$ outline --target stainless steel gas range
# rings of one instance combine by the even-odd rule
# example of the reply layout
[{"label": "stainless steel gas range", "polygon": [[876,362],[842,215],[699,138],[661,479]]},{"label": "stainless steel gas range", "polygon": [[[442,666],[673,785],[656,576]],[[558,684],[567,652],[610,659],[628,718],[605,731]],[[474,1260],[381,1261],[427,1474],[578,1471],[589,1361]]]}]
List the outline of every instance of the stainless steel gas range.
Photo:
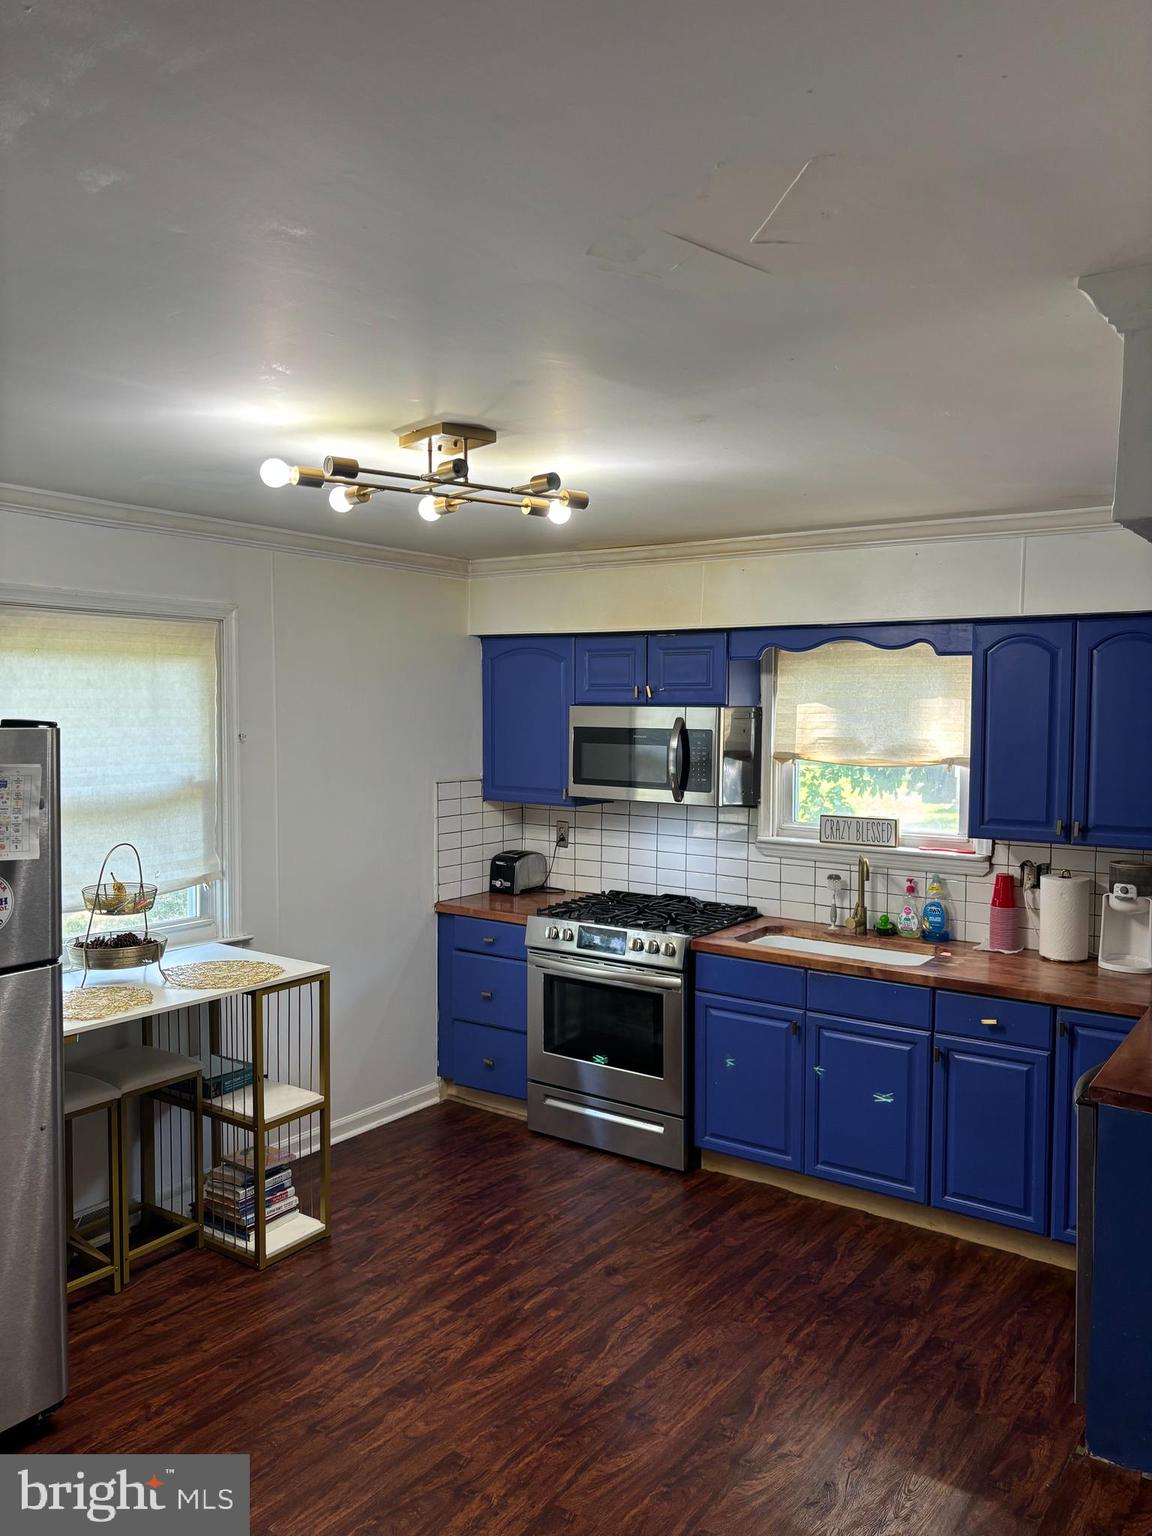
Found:
[{"label": "stainless steel gas range", "polygon": [[691,1156],[688,1032],[690,1018],[691,940],[756,917],[757,909],[670,895],[645,895],[614,890],[550,906],[528,920],[526,934],[528,969],[528,1125],[535,1130],[680,1170],[688,1168]]}]

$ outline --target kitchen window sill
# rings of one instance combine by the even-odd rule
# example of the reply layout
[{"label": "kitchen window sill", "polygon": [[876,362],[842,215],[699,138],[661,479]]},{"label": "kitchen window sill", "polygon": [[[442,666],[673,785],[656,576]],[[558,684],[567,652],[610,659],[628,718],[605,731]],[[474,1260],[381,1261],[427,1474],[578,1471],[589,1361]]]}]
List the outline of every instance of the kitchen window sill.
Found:
[{"label": "kitchen window sill", "polygon": [[823,844],[812,838],[758,837],[754,845],[760,852],[783,858],[803,858],[852,867],[860,856],[866,857],[872,866],[878,869],[948,873],[975,876],[987,875],[993,867],[992,852],[965,853],[915,848],[879,849]]}]

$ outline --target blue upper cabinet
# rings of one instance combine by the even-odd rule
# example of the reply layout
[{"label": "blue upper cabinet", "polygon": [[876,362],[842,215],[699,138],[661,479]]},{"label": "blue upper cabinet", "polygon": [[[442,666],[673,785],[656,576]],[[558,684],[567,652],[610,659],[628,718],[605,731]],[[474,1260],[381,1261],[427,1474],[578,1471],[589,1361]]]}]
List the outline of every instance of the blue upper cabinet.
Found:
[{"label": "blue upper cabinet", "polygon": [[1072,620],[977,624],[974,633],[969,833],[976,837],[1051,842],[1068,841],[1071,835],[1070,800],[1074,641],[1075,627]]},{"label": "blue upper cabinet", "polygon": [[632,704],[644,702],[693,705],[724,704],[727,700],[727,632],[690,632],[647,635],[596,635],[575,637],[575,704]]},{"label": "blue upper cabinet", "polygon": [[647,679],[647,636],[639,635],[577,636],[575,642],[575,704],[631,704],[644,699]]},{"label": "blue upper cabinet", "polygon": [[1102,846],[1144,848],[1152,842],[1152,774],[1148,771],[1152,752],[1152,617],[1080,620],[1077,627],[1075,736],[1073,758],[1072,839]]},{"label": "blue upper cabinet", "polygon": [[568,755],[568,709],[573,700],[574,642],[570,636],[483,639],[483,786],[485,799],[542,804],[571,804],[567,791]]},{"label": "blue upper cabinet", "polygon": [[647,645],[647,680],[653,701],[679,705],[723,705],[726,701],[728,636],[726,632],[650,634]]}]

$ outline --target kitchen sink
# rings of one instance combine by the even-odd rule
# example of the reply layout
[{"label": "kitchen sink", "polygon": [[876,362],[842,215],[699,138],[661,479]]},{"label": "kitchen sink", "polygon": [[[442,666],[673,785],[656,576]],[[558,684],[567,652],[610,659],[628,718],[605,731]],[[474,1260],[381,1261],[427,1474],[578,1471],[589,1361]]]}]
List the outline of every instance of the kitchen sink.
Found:
[{"label": "kitchen sink", "polygon": [[869,945],[821,940],[784,934],[771,933],[748,941],[750,947],[837,958],[847,961],[899,968],[914,968],[927,964],[935,957],[932,949],[921,954],[900,949],[887,949],[880,943]]}]

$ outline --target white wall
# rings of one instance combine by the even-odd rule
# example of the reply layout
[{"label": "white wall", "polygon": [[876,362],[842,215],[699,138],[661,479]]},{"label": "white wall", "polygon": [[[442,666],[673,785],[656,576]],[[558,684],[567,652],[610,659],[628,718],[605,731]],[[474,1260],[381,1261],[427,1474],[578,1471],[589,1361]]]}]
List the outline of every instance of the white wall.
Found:
[{"label": "white wall", "polygon": [[[338,1122],[423,1088],[435,1081],[434,783],[476,760],[480,727],[479,647],[466,636],[466,583],[454,577],[185,536],[0,511],[0,586],[34,591],[46,588],[236,605],[238,629],[241,828],[244,928],[261,948],[327,962],[333,967],[333,1108]],[[328,829],[314,812],[316,794],[332,819]]]},{"label": "white wall", "polygon": [[473,634],[579,632],[957,618],[1152,609],[1152,544],[1114,523],[1099,526],[984,535],[971,528],[938,536],[904,530],[779,541],[747,541],[757,547],[726,554],[721,544],[695,554],[688,550],[605,551],[532,562],[474,561],[470,583],[469,629]]}]

